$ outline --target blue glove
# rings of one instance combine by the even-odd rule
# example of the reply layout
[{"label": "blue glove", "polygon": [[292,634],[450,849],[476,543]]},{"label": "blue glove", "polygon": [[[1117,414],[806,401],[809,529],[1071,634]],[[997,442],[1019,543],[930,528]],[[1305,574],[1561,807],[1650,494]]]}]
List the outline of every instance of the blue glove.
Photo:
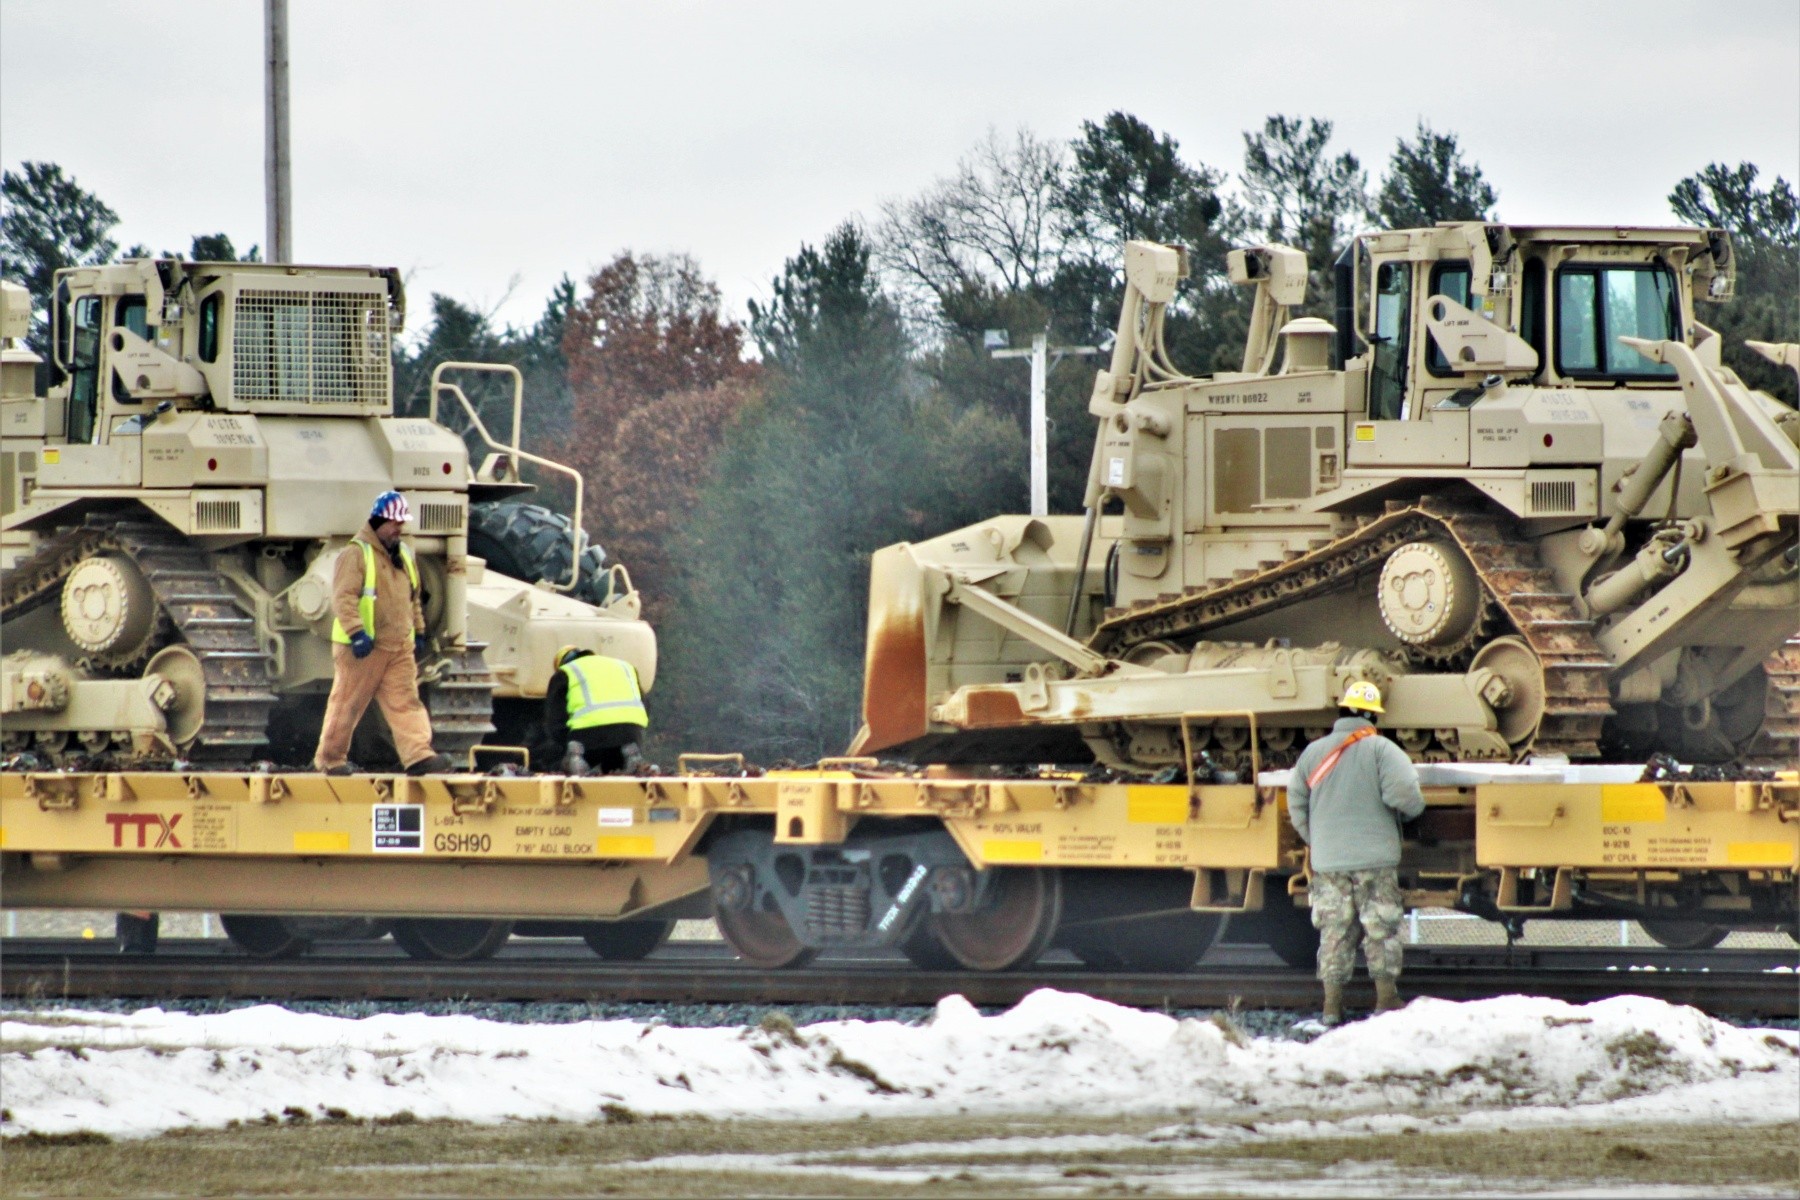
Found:
[{"label": "blue glove", "polygon": [[373,651],[375,647],[374,640],[364,631],[360,630],[350,635],[350,647],[354,657],[360,659],[368,657]]},{"label": "blue glove", "polygon": [[415,658],[422,658],[428,653],[429,647],[427,635],[423,633],[415,633],[414,646]]}]

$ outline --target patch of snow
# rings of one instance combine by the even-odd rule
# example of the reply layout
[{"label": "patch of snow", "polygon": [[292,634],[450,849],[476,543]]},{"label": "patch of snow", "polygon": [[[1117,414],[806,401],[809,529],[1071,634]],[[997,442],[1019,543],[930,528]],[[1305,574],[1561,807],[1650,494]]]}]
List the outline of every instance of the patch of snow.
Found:
[{"label": "patch of snow", "polygon": [[[1047,989],[1032,993],[1006,1013],[984,1017],[961,996],[944,999],[927,1025],[837,1020],[800,1028],[686,1028],[627,1020],[525,1026],[464,1016],[392,1014],[354,1020],[264,1006],[201,1016],[150,1008],[126,1016],[63,1010],[0,1019],[0,1080],[9,1117],[0,1133],[92,1131],[127,1137],[278,1116],[291,1108],[319,1117],[332,1108],[362,1119],[398,1114],[486,1122],[540,1118],[592,1120],[613,1104],[646,1114],[803,1118],[1001,1112],[1186,1112],[1206,1115],[1307,1113],[1314,1121],[1283,1124],[1289,1137],[1323,1122],[1453,1120],[1469,1127],[1528,1121],[1800,1120],[1800,1036],[1793,1030],[1744,1030],[1658,1000],[1626,995],[1582,1006],[1518,995],[1464,1003],[1419,999],[1398,1011],[1333,1029],[1310,1042],[1231,1038],[1213,1021],[1175,1018]],[[1233,1136],[1206,1122],[1191,1137]]]}]

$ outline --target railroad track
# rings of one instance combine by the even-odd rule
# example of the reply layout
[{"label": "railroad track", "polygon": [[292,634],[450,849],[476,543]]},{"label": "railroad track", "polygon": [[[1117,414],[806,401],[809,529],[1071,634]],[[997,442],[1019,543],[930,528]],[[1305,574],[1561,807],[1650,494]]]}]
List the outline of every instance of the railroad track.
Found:
[{"label": "railroad track", "polygon": [[[420,962],[402,957],[387,943],[338,943],[320,947],[308,958],[270,962],[246,959],[218,942],[166,942],[156,956],[133,957],[102,953],[91,943],[32,943],[8,942],[0,969],[0,995],[16,1000],[147,999],[378,1000],[412,1002],[454,999],[485,1001],[698,1004],[928,1005],[956,993],[981,1006],[1009,1006],[1035,989],[1049,987],[1143,1008],[1268,1008],[1310,1011],[1318,1004],[1318,986],[1309,971],[1281,966],[1260,947],[1219,946],[1194,970],[1178,974],[1114,974],[1047,962],[1027,972],[987,973],[923,971],[887,955],[823,959],[804,970],[764,971],[736,963],[716,944],[676,944],[638,963],[602,963],[576,942],[517,943],[492,960],[473,963]],[[1794,951],[1680,951],[1551,947],[1408,947],[1404,989],[1408,995],[1463,1000],[1510,994],[1536,995],[1580,1003],[1620,994],[1649,995],[1726,1017],[1800,1018],[1800,976],[1770,968],[1795,965]],[[1367,980],[1357,980],[1348,991],[1353,1006],[1373,1003]]]}]

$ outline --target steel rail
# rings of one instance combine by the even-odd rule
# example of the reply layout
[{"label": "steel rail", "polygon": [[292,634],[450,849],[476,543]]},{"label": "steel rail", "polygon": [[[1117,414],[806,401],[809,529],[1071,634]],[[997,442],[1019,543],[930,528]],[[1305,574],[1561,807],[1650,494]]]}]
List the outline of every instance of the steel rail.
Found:
[{"label": "steel rail", "polygon": [[[423,962],[374,953],[263,962],[220,952],[147,956],[9,952],[0,964],[0,996],[30,1002],[103,998],[441,1001],[705,1004],[930,1005],[953,993],[982,1006],[1008,1006],[1041,987],[1079,992],[1129,1006],[1167,1009],[1245,1007],[1311,1011],[1318,1004],[1318,986],[1307,969],[1223,963],[1180,974],[1097,973],[1073,965],[1042,965],[1027,972],[989,973],[925,971],[881,959],[852,959],[789,971],[759,971],[714,956],[664,955],[638,963],[607,963],[594,958],[509,955],[478,963]],[[1800,975],[1767,970],[1671,969],[1645,970],[1524,964],[1440,965],[1418,960],[1402,979],[1407,995],[1462,1000],[1522,993],[1582,1003],[1622,994],[1648,995],[1727,1017],[1800,1018]],[[1360,978],[1348,988],[1352,1006],[1372,1004],[1372,989]]]}]

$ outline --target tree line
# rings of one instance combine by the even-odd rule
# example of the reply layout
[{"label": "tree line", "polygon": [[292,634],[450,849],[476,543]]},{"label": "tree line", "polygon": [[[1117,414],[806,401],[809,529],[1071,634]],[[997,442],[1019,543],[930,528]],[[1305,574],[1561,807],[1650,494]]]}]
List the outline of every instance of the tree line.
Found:
[{"label": "tree line", "polygon": [[[1192,269],[1167,317],[1171,357],[1194,373],[1240,368],[1250,297],[1223,276],[1226,248],[1275,240],[1304,250],[1313,278],[1308,307],[1329,316],[1329,267],[1358,230],[1494,217],[1500,194],[1453,135],[1424,125],[1397,139],[1376,184],[1356,154],[1336,146],[1330,120],[1275,115],[1245,134],[1236,172],[1186,158],[1174,136],[1117,111],[1061,140],[992,131],[937,180],[800,246],[742,318],[726,312],[717,286],[690,255],[621,251],[579,285],[565,275],[533,323],[516,328],[449,296],[433,294],[421,333],[395,348],[395,397],[401,412],[424,411],[432,368],[450,359],[514,363],[525,376],[527,447],[584,472],[586,526],[632,573],[659,634],[663,663],[651,702],[655,752],[739,750],[763,762],[840,753],[857,726],[869,554],[892,542],[923,539],[1025,504],[1024,366],[988,355],[986,332],[1003,329],[1016,345],[1043,331],[1057,344],[1100,345],[1111,336],[1121,296],[1120,244],[1138,237],[1187,246]],[[1800,221],[1791,184],[1714,163],[1675,184],[1668,199],[1676,219],[1731,231],[1739,258],[1738,298],[1699,314],[1727,337],[1727,361],[1751,383],[1796,403],[1792,380],[1741,348],[1743,339],[1800,341]],[[3,267],[44,305],[56,267],[112,259],[116,214],[50,163],[4,173]],[[1086,405],[1095,364],[1069,359],[1049,377],[1051,511],[1078,510],[1093,436]],[[195,237],[190,258],[235,258],[228,237]],[[510,399],[495,382],[465,388],[495,418]],[[567,503],[546,478],[547,501]]]}]

